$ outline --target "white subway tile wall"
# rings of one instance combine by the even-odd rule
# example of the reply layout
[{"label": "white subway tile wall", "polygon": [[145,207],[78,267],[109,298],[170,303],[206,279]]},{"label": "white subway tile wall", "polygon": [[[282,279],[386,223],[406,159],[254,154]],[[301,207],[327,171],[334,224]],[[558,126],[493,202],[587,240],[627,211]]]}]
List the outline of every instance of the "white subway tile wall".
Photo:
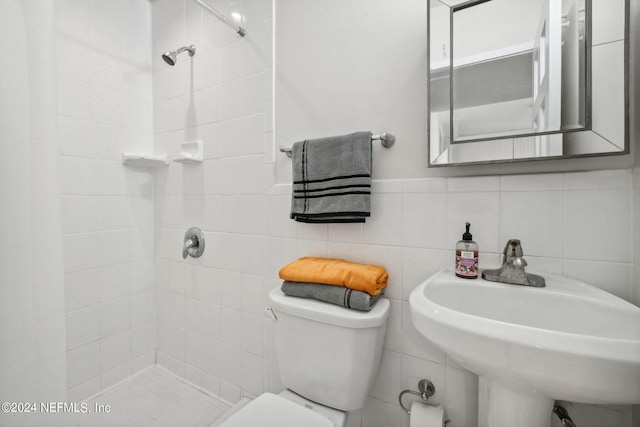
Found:
[{"label": "white subway tile wall", "polygon": [[124,167],[121,162],[122,150],[153,152],[151,45],[151,5],[145,0],[110,2],[82,2],[62,0],[57,2],[57,35],[60,154],[63,214],[67,355],[67,387],[69,400],[78,400],[97,393],[155,362],[156,308],[154,279],[153,176],[147,172]]}]

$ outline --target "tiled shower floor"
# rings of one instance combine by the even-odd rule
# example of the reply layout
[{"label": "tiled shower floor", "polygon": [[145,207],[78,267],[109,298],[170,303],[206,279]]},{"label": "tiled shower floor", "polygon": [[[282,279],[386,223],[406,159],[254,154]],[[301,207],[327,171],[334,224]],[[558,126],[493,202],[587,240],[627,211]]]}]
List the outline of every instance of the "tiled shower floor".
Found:
[{"label": "tiled shower floor", "polygon": [[[161,367],[152,366],[111,388],[93,399],[86,402],[91,413],[67,415],[69,419],[64,424],[68,426],[89,427],[99,426],[146,427],[208,427],[230,409],[229,405],[222,402],[179,379]],[[110,413],[99,413],[93,412],[96,405],[110,405]]]}]

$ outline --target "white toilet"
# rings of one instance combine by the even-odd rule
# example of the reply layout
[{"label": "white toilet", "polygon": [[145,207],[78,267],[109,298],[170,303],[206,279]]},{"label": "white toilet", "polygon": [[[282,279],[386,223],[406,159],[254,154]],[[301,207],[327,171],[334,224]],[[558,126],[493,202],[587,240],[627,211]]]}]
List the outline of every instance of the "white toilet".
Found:
[{"label": "white toilet", "polygon": [[286,296],[277,288],[269,293],[270,307],[276,318],[273,323],[278,364],[282,381],[286,389],[279,394],[263,393],[228,418],[221,426],[226,427],[270,426],[287,427],[342,427],[346,424],[347,412],[360,409],[363,405],[377,373],[380,361],[390,304],[387,299],[381,298],[370,312],[361,312],[313,300]]}]

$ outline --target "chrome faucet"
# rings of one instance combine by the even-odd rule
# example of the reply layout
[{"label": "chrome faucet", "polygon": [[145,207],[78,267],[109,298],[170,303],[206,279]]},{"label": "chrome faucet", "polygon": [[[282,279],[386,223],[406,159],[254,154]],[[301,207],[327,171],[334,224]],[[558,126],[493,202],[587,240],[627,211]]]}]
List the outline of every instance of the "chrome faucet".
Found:
[{"label": "chrome faucet", "polygon": [[481,277],[486,280],[511,284],[538,287],[545,287],[545,279],[537,275],[526,273],[525,270],[527,263],[523,256],[523,252],[520,240],[516,239],[510,239],[507,243],[503,251],[503,264],[499,269],[491,270],[484,270]]}]

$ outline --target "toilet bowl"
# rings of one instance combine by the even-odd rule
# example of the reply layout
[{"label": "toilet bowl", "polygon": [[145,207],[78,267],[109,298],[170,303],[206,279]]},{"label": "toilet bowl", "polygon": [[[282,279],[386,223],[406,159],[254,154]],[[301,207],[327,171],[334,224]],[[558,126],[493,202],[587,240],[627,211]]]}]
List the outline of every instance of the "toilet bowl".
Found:
[{"label": "toilet bowl", "polygon": [[345,427],[347,412],[362,408],[375,378],[380,362],[390,302],[382,297],[370,312],[361,312],[310,299],[289,297],[276,288],[269,293],[270,308],[275,317],[273,327],[278,365],[282,382],[286,389],[279,394],[264,393],[245,405],[220,425],[224,427],[272,426],[285,427]]}]

